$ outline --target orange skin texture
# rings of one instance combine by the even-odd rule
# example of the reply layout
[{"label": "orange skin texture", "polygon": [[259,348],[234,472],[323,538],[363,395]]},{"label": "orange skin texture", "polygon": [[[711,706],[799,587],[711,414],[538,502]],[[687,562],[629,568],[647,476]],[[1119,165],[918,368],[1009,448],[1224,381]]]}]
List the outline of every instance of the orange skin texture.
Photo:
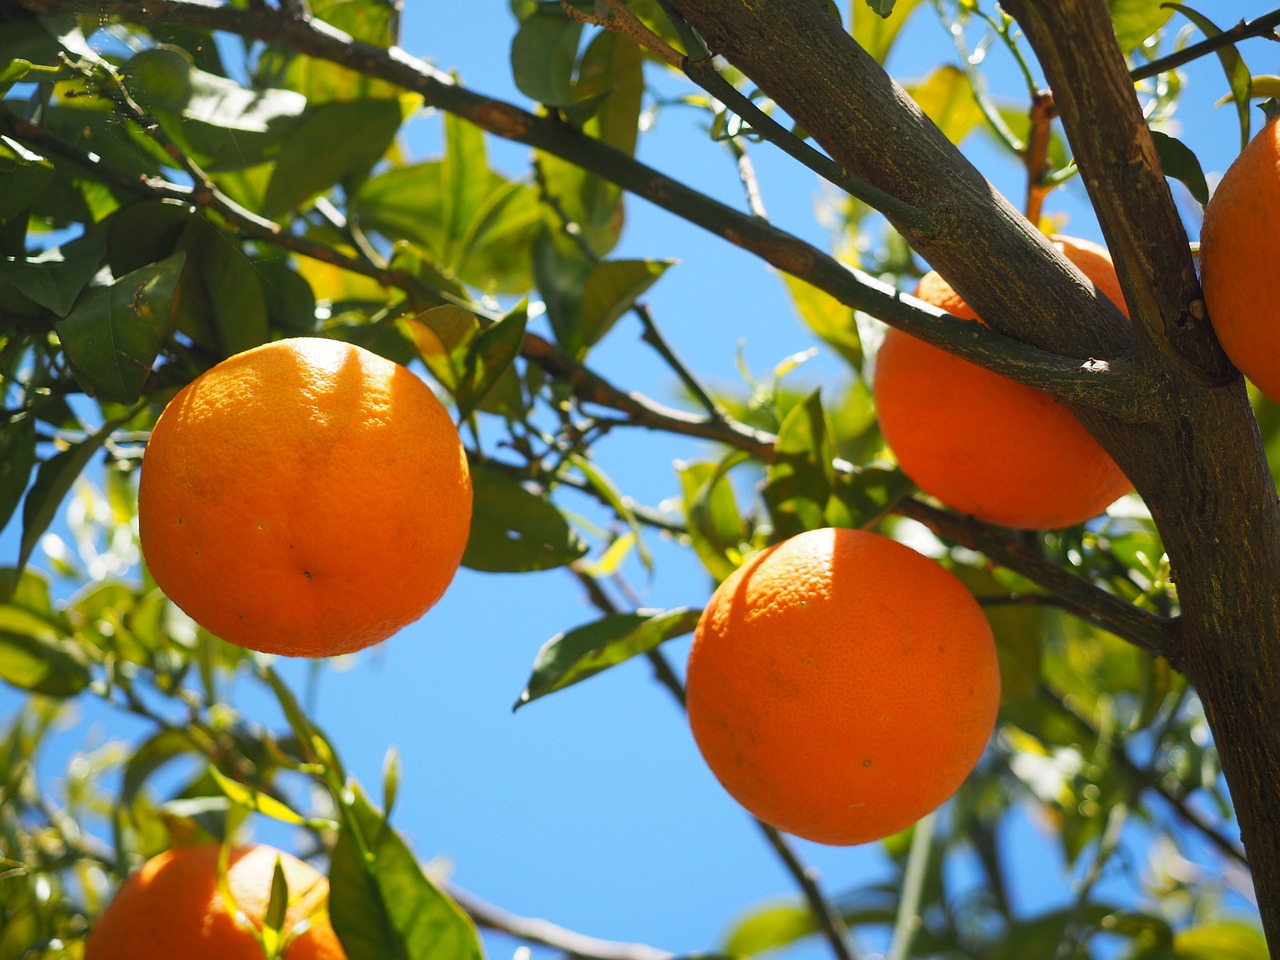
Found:
[{"label": "orange skin texture", "polygon": [[[920,488],[956,510],[1004,526],[1026,529],[1052,529],[1079,524],[1100,514],[1133,487],[1109,455],[1067,408],[1050,396],[1001,376],[894,329],[889,330],[877,357],[874,393],[883,434],[904,471]],[[1113,264],[1104,248],[1082,240],[1055,236],[1055,244],[1103,293],[1128,314]],[[931,272],[921,280],[915,295],[961,318],[983,322],[939,274]]]},{"label": "orange skin texture", "polygon": [[1224,350],[1237,368],[1273,402],[1280,402],[1280,304],[1275,279],[1280,233],[1280,125],[1273,120],[1255,137],[1224,174],[1206,208],[1200,239],[1200,264],[1202,285],[1210,321]]},{"label": "orange skin texture", "polygon": [[[168,850],[147,861],[122,887],[92,928],[85,944],[84,960],[262,960],[267,955],[252,931],[239,926],[218,889],[218,843],[208,843]],[[288,887],[289,906],[281,933],[287,938],[304,920],[310,923],[285,949],[283,960],[346,960],[327,915],[328,880],[307,863],[266,845],[251,845],[231,850],[227,876],[236,908],[259,930],[268,905],[275,862],[279,857]]]},{"label": "orange skin texture", "polygon": [[139,489],[139,537],[148,568],[165,594],[200,625],[225,640],[263,652],[321,658],[351,652],[381,641],[421,616],[442,596],[459,566],[469,532],[473,493],[466,457],[449,414],[428,386],[409,370],[361,348],[329,339],[299,338],[260,346],[220,363],[184,388],[161,413],[145,452]]},{"label": "orange skin texture", "polygon": [[938,563],[887,537],[857,529],[821,529],[800,534],[756,555],[720,584],[696,628],[687,673],[688,718],[704,759],[725,789],[753,815],[781,830],[824,844],[851,845],[876,840],[904,829],[949,799],[977,763],[993,729],[1000,697],[1000,679],[995,645],[987,619],[964,585]]}]

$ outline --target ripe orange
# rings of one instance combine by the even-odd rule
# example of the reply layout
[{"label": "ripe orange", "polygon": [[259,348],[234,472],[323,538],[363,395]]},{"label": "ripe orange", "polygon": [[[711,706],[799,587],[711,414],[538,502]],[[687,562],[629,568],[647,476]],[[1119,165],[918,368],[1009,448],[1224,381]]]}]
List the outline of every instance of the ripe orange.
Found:
[{"label": "ripe orange", "polygon": [[938,563],[885,536],[851,529],[822,529],[802,533],[756,555],[724,581],[714,593],[696,628],[687,674],[687,715],[702,755],[724,788],[754,816],[785,831],[826,844],[857,844],[885,837],[906,827],[948,799],[976,764],[993,729],[1001,691],[994,639],[982,610],[962,584]]},{"label": "ripe orange", "polygon": [[281,932],[285,942],[284,960],[346,960],[327,915],[328,880],[308,864],[270,846],[254,845],[232,849],[226,878],[235,904],[227,904],[218,888],[219,844],[209,843],[172,849],[153,857],[127,880],[92,928],[85,944],[84,960],[264,960],[266,954],[254,933],[238,924],[234,912],[239,911],[254,927],[261,928],[268,906],[276,859],[280,860],[288,889],[289,905]]},{"label": "ripe orange", "polygon": [[1224,351],[1241,372],[1272,400],[1280,403],[1280,300],[1274,279],[1280,233],[1280,121],[1272,121],[1254,138],[1226,171],[1205,209],[1200,242],[1201,279],[1210,320]]},{"label": "ripe orange", "polygon": [[[905,473],[922,489],[952,508],[1004,526],[1028,529],[1050,529],[1078,524],[1095,516],[1133,487],[1111,458],[1068,409],[1048,395],[1003,377],[891,328],[877,356],[874,391],[882,432]],[[1128,313],[1110,257],[1102,247],[1082,240],[1056,236],[1054,243],[1115,304]],[[982,322],[940,275],[931,272],[922,279],[915,295],[959,317]]]},{"label": "ripe orange", "polygon": [[301,337],[270,343],[227,359],[192,382],[170,402],[156,424],[144,456],[139,491],[139,524],[142,549],[149,569],[164,593],[201,625],[223,639],[264,652],[315,657],[347,653],[380,641],[419,617],[441,597],[458,568],[469,533],[472,493],[465,453],[447,411],[425,383],[405,368],[350,343]]}]

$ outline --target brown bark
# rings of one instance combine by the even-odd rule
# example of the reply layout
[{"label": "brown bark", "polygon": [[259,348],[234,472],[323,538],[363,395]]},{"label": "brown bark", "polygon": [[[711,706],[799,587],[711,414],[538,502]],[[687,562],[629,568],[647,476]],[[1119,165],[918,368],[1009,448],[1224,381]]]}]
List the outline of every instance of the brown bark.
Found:
[{"label": "brown bark", "polygon": [[1110,358],[1133,350],[1160,398],[1138,425],[1082,408],[1077,411],[1124,468],[1152,510],[1175,570],[1181,604],[1178,639],[1169,656],[1194,682],[1210,719],[1254,874],[1263,921],[1272,951],[1280,951],[1280,744],[1280,512],[1242,382],[1225,361],[1208,328],[1186,241],[1101,0],[1010,3],[1042,60],[1136,319],[1131,326],[1086,293],[1074,275],[1008,203],[1000,198],[891,80],[816,4],[779,0],[671,0],[711,48],[743,71],[789,113],[837,160],[874,184],[930,214],[930,229],[902,229],[914,247],[1001,331],[1068,356]]}]

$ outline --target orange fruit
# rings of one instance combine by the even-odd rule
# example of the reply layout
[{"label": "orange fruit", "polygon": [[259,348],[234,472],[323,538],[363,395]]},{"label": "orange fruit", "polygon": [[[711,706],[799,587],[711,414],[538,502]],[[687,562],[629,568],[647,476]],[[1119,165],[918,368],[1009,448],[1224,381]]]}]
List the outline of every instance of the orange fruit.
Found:
[{"label": "orange fruit", "polygon": [[849,845],[879,839],[905,828],[949,799],[976,764],[993,729],[1000,696],[1000,678],[993,636],[982,609],[958,579],[936,562],[885,536],[853,529],[821,529],[799,534],[754,556],[719,585],[697,624],[687,672],[687,709],[692,732],[706,762],[725,789],[752,814],[779,829],[820,843]]},{"label": "orange fruit", "polygon": [[157,421],[143,459],[138,505],[141,545],[149,570],[164,593],[198,623],[220,638],[264,652],[316,658],[351,652],[384,639],[425,613],[443,594],[459,566],[469,532],[472,495],[466,456],[448,412],[423,381],[403,367],[350,343],[300,337],[271,343],[228,358],[196,379],[173,398]]},{"label": "orange fruit", "polygon": [[[1024,386],[892,328],[877,355],[874,391],[882,432],[902,468],[920,488],[956,510],[1005,526],[1027,529],[1049,529],[1079,524],[1097,515],[1133,487],[1109,455],[1067,408],[1049,395]],[[1115,304],[1128,314],[1116,275],[1106,249],[1083,240],[1055,236],[1055,245]],[[921,280],[915,295],[961,318],[982,321],[939,274],[931,272]]]},{"label": "orange fruit", "polygon": [[1274,279],[1280,233],[1280,124],[1272,120],[1250,143],[1229,167],[1206,206],[1200,241],[1201,280],[1210,321],[1224,350],[1238,369],[1270,399],[1280,403],[1280,297]]},{"label": "orange fruit", "polygon": [[285,942],[284,960],[346,960],[327,915],[328,880],[308,864],[266,845],[251,845],[231,850],[226,878],[234,903],[228,905],[218,887],[219,844],[207,843],[168,850],[147,861],[121,888],[91,929],[85,944],[84,960],[263,960],[267,955],[254,932],[237,922],[235,912],[260,930],[269,902],[275,865],[278,857],[287,883],[289,905],[281,932]]}]

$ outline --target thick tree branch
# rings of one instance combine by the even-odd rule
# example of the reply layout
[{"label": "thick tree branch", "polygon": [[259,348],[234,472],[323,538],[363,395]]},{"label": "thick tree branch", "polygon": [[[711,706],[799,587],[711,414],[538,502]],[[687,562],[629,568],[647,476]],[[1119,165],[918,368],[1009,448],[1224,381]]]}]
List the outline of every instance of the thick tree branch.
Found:
[{"label": "thick tree branch", "polygon": [[1181,367],[1211,383],[1226,381],[1234,372],[1213,336],[1184,231],[1115,35],[1108,8],[1104,0],[1064,0],[1052,4],[1017,0],[1004,4],[1020,23],[1046,74],[1084,182],[1111,252],[1133,319],[1146,336],[1140,338],[1140,347],[1168,354]]},{"label": "thick tree branch", "polygon": [[[1149,407],[1146,381],[1128,360],[1128,340],[1120,325],[1113,336],[1097,337],[1109,324],[1077,339],[1022,337],[1016,340],[971,322],[949,317],[840,262],[796,237],[716,201],[590,137],[553,116],[536,116],[512,105],[465,89],[446,75],[397,48],[385,49],[361,42],[319,20],[288,18],[268,10],[241,9],[200,0],[147,0],[144,13],[149,21],[185,24],[283,44],[299,52],[322,58],[421,94],[427,104],[459,116],[496,135],[541,149],[574,163],[756,255],[777,268],[824,290],[846,305],[871,314],[945,350],[1067,401],[1100,408],[1130,420]],[[41,13],[90,11],[98,15],[138,16],[140,9],[135,0],[19,0],[26,8]],[[1046,239],[1023,222],[1026,235],[1064,265],[1076,295],[1092,296],[1091,287],[1055,252]],[[962,290],[969,302],[997,328],[998,310],[989,312]],[[929,216],[945,225],[951,212],[937,207]],[[1120,315],[1103,299],[1096,300],[1100,309]],[[990,188],[974,171],[985,196],[991,198]],[[949,232],[936,226],[929,235]],[[1009,219],[1023,220],[1010,208]]]}]

